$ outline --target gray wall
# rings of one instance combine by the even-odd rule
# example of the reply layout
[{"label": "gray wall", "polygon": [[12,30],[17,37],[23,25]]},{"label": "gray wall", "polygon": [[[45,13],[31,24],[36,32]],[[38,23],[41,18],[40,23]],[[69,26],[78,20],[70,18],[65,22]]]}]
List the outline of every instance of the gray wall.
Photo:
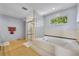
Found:
[{"label": "gray wall", "polygon": [[77,4],[77,22],[78,20],[77,25],[77,40],[79,43],[79,4]]},{"label": "gray wall", "polygon": [[[21,38],[25,37],[24,36],[24,21],[22,20],[20,20],[16,18],[11,17],[4,15],[0,15],[0,41],[4,41],[2,42],[7,41],[9,41]],[[12,26],[16,27],[16,30],[14,34],[10,34],[8,30],[8,26]]]},{"label": "gray wall", "polygon": [[[48,29],[53,29],[57,30],[55,29],[60,30],[64,30],[62,29],[67,30],[68,29],[69,30],[70,29],[71,30],[76,28],[76,18],[77,14],[76,11],[76,7],[72,7],[72,8],[67,9],[59,11],[60,12],[53,13],[49,15],[45,16],[45,28]],[[57,17],[58,16],[67,16],[68,18],[68,23],[61,25],[57,25],[51,24],[50,25],[49,20],[55,17]]]},{"label": "gray wall", "polygon": [[[70,37],[72,34],[71,34],[72,33],[71,31],[73,31],[73,34],[74,34],[74,31],[76,28],[77,27],[76,19],[77,19],[77,9],[76,6],[63,10],[54,13],[51,13],[51,14],[44,16],[45,32],[47,32],[47,31],[51,33],[50,31],[57,30],[57,31],[60,31],[59,33],[61,33],[59,34],[60,37],[60,34],[61,34],[61,36],[66,36],[66,35]],[[57,17],[57,16],[67,16],[68,17],[68,23],[62,25],[55,25],[55,24],[51,24],[49,22],[50,19],[54,18],[54,17]],[[68,32],[68,31],[71,32],[71,33],[66,33],[66,32]],[[56,35],[56,34],[53,34],[53,32],[52,32],[52,35]],[[62,32],[64,32],[62,33]],[[62,33],[62,34],[61,34]],[[63,34],[64,33],[64,34]],[[66,34],[65,33],[66,33]],[[57,34],[58,35],[58,34]],[[65,34],[65,35],[64,34]],[[70,35],[70,36],[69,36]],[[72,37],[73,37],[73,36]]]},{"label": "gray wall", "polygon": [[[53,13],[52,13],[43,17],[43,16],[41,16],[38,13],[35,13],[35,20],[36,20],[36,35],[37,35],[37,37],[43,37],[45,33],[46,34],[46,32],[49,32],[49,34],[52,33],[52,35],[67,36],[67,37],[75,37],[73,34],[75,34],[74,32],[75,32],[77,26],[76,19],[77,19],[77,9],[76,6]],[[68,23],[61,25],[50,24],[49,21],[51,18],[57,17],[57,16],[67,16],[68,17]],[[55,31],[57,32],[54,34]],[[55,31],[52,30],[55,30]],[[70,31],[68,32],[68,31]],[[58,32],[58,33],[57,33]],[[67,32],[67,33],[66,32]],[[70,33],[69,33],[70,32]],[[64,35],[63,35],[64,34]]]},{"label": "gray wall", "polygon": [[78,24],[77,22],[77,27],[79,30],[79,3],[77,6],[77,18]]}]

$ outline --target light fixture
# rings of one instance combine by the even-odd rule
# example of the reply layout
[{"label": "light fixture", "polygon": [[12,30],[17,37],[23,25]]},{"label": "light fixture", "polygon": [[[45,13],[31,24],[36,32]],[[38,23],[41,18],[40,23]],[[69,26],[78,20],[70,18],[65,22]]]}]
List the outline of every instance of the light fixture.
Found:
[{"label": "light fixture", "polygon": [[55,8],[51,8],[54,10],[55,10]]}]

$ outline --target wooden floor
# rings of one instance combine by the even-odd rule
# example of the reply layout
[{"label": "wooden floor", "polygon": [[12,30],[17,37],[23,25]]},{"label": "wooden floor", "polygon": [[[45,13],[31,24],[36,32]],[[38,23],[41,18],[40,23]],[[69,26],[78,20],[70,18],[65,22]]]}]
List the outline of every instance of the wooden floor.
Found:
[{"label": "wooden floor", "polygon": [[[27,41],[23,39],[19,39],[17,40],[11,41],[9,46],[5,46],[4,49],[3,48],[0,52],[0,55],[11,56],[38,56],[38,52],[37,54],[32,48],[31,50],[31,47],[28,48],[23,45],[24,42],[28,42]],[[2,51],[3,50],[5,51]]]}]

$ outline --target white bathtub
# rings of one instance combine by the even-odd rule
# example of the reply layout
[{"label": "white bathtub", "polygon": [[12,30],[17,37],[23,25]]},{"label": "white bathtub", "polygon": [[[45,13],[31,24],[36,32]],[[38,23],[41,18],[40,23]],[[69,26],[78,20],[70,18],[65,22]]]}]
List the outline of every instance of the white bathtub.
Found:
[{"label": "white bathtub", "polygon": [[59,38],[51,37],[43,37],[42,39],[51,43],[52,44],[53,43],[59,45],[63,47],[69,48],[70,49],[79,50],[79,45],[76,41],[76,40],[63,39]]},{"label": "white bathtub", "polygon": [[[48,48],[47,51],[50,48],[50,52],[52,52],[52,53],[46,54],[46,55],[56,55],[57,57],[59,55],[63,56],[64,55],[64,56],[72,56],[73,55],[75,56],[75,55],[77,56],[77,55],[79,55],[79,46],[78,43],[75,40],[68,40],[68,39],[60,39],[61,38],[47,37],[47,36],[42,38],[38,38],[36,40],[34,40],[35,42],[34,43],[36,43],[36,45],[39,45],[38,49],[40,47],[42,47],[42,45],[44,45],[43,47],[45,48]],[[45,55],[45,53],[43,55]],[[48,48],[49,45],[49,48]],[[45,45],[46,45],[46,46]],[[41,52],[42,53],[42,52]]]}]

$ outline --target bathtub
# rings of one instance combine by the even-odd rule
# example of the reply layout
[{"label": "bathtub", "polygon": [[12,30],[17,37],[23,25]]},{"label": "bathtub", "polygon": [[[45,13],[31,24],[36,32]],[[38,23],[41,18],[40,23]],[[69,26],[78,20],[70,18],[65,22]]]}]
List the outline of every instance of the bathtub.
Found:
[{"label": "bathtub", "polygon": [[[79,44],[75,40],[69,40],[69,39],[61,39],[61,38],[55,38],[55,37],[47,37],[47,36],[44,37],[43,38],[36,38],[36,40],[33,41],[33,44],[36,44],[34,46],[37,45],[37,50],[34,48],[40,55],[51,55],[54,56],[55,55],[55,56],[79,56]],[[45,52],[44,50],[46,50]],[[39,51],[38,51],[39,48]],[[42,47],[42,48],[41,48]],[[48,50],[49,50],[49,51]],[[47,51],[48,51],[48,52]],[[47,52],[47,53],[46,52]]]},{"label": "bathtub", "polygon": [[75,50],[79,50],[79,44],[75,41],[77,40],[72,40],[59,38],[51,37],[42,37],[44,38],[40,38],[51,43],[52,45],[52,43],[66,48]]}]

